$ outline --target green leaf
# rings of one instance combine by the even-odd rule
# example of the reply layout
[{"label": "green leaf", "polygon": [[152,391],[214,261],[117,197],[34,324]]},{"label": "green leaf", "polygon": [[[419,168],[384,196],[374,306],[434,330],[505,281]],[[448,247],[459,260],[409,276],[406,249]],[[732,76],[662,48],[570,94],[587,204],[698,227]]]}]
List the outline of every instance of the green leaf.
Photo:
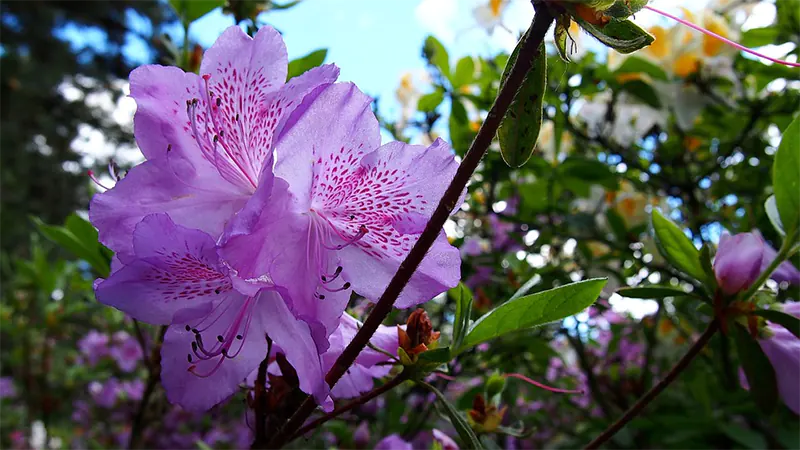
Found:
[{"label": "green leaf", "polygon": [[301,0],[297,0],[295,1],[291,1],[287,3],[281,4],[274,2],[270,2],[269,10],[285,10],[293,7],[299,4]]},{"label": "green leaf", "polygon": [[327,49],[318,49],[302,57],[296,59],[289,62],[288,67],[287,80],[298,76],[315,67],[322,65],[327,55]]},{"label": "green leaf", "polygon": [[570,15],[564,14],[558,17],[556,21],[556,25],[554,29],[554,41],[560,57],[564,62],[570,62],[568,45],[570,39],[568,31],[571,23]]},{"label": "green leaf", "polygon": [[424,112],[432,112],[440,105],[444,98],[444,92],[440,90],[433,91],[434,92],[421,96],[418,102],[418,110]]},{"label": "green leaf", "polygon": [[462,86],[467,85],[473,81],[475,70],[474,60],[469,55],[460,59],[457,63],[456,68],[451,80],[453,87],[457,89]]},{"label": "green leaf", "polygon": [[92,225],[73,213],[66,221],[66,226],[57,226],[45,224],[39,219],[34,217],[32,219],[38,230],[47,238],[70,252],[77,257],[86,261],[103,278],[107,277],[110,271],[110,261],[104,247],[98,242],[97,234]]},{"label": "green leaf", "polygon": [[464,444],[465,448],[474,449],[483,449],[483,446],[474,433],[466,419],[447,399],[438,389],[427,383],[420,381],[419,383],[427,389],[435,394],[440,404],[444,407],[445,411]]},{"label": "green leaf", "polygon": [[541,275],[536,274],[527,281],[512,295],[509,301],[514,300],[523,296],[528,293],[529,290],[539,282],[541,281]]},{"label": "green leaf", "polygon": [[[502,158],[511,168],[518,168],[525,164],[532,156],[541,129],[543,112],[543,100],[546,83],[547,67],[547,57],[544,42],[538,49],[531,68],[526,75],[523,82],[501,122],[497,134],[500,145]],[[511,55],[501,79],[501,86],[504,84],[517,58],[521,45],[526,38],[524,36]]]},{"label": "green leaf", "polygon": [[738,354],[750,388],[750,392],[757,405],[764,413],[769,414],[775,409],[778,401],[778,393],[776,376],[773,366],[755,339],[743,328],[737,324],[732,324],[731,329],[737,348]]},{"label": "green leaf", "polygon": [[426,351],[419,354],[419,361],[427,363],[434,363],[438,365],[447,363],[452,359],[451,354],[450,348],[446,347],[430,350]]},{"label": "green leaf", "polygon": [[642,80],[633,80],[623,83],[618,90],[628,92],[649,106],[657,109],[661,108],[661,101],[658,94],[652,85]]},{"label": "green leaf", "polygon": [[797,337],[800,338],[800,318],[794,316],[778,310],[769,310],[759,309],[754,312],[754,314],[776,324],[781,325]]},{"label": "green leaf", "polygon": [[778,38],[779,32],[778,28],[770,26],[771,27],[755,28],[749,29],[742,34],[740,41],[743,46],[753,48],[773,44],[775,44]]},{"label": "green leaf", "polygon": [[613,208],[608,208],[605,213],[608,224],[615,236],[620,240],[624,242],[627,241],[627,226],[623,217]]},{"label": "green leaf", "polygon": [[581,27],[600,41],[607,46],[623,54],[631,53],[641,49],[651,44],[654,40],[653,36],[630,20],[613,20],[604,26],[596,26],[584,20],[577,15],[573,15],[573,19],[577,21]]},{"label": "green leaf", "polygon": [[614,73],[616,75],[635,73],[640,73],[649,75],[652,79],[664,81],[668,80],[668,75],[661,67],[645,59],[635,56],[630,56],[624,61]]},{"label": "green leaf", "polygon": [[800,224],[800,116],[797,116],[783,133],[781,142],[774,158],[773,169],[773,188],[777,207],[783,227],[790,235]]},{"label": "green leaf", "polygon": [[783,227],[777,207],[775,196],[771,195],[765,202],[765,205],[764,205],[767,216],[776,231],[782,236],[787,235]]},{"label": "green leaf", "polygon": [[653,286],[626,288],[619,289],[617,293],[624,297],[644,299],[659,299],[669,297],[681,297],[694,295],[674,287],[653,285]]},{"label": "green leaf", "polygon": [[448,53],[444,46],[434,36],[428,36],[425,41],[423,48],[423,55],[429,62],[431,64],[438,68],[445,77],[450,78],[449,59]]},{"label": "green leaf", "polygon": [[169,3],[175,10],[183,23],[188,25],[211,11],[218,7],[224,6],[225,2],[224,0],[170,0]]},{"label": "green leaf", "polygon": [[609,189],[616,190],[618,187],[617,176],[613,173],[608,165],[596,160],[576,157],[570,157],[557,166],[557,174],[561,177],[566,179],[566,187],[569,188],[569,184],[575,179],[592,184],[600,185]]},{"label": "green leaf", "polygon": [[462,349],[469,348],[483,342],[517,331],[538,326],[565,318],[583,310],[595,302],[607,280],[603,279],[591,279],[563,286],[550,290],[529,295],[505,302],[480,318],[472,325],[464,341]]},{"label": "green leaf", "polygon": [[723,422],[719,424],[722,431],[729,437],[736,442],[742,445],[746,448],[755,450],[768,448],[767,443],[763,436],[759,433],[743,427],[741,426]]},{"label": "green leaf", "polygon": [[460,282],[459,285],[448,291],[448,296],[455,300],[456,310],[453,327],[453,334],[451,346],[456,354],[462,343],[470,323],[473,304],[473,295],[467,286]]},{"label": "green leaf", "polygon": [[689,239],[678,226],[662,215],[657,209],[653,209],[652,216],[652,225],[656,242],[662,255],[676,268],[698,280],[703,281],[707,279],[700,260],[700,254]]}]

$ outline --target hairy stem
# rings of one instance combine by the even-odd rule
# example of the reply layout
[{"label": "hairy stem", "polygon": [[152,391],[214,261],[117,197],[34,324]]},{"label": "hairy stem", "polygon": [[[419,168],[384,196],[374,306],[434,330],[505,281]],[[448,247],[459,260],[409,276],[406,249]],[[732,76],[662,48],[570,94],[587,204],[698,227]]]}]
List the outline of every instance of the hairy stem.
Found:
[{"label": "hairy stem", "polygon": [[[532,65],[539,47],[555,18],[546,6],[538,5],[533,23],[520,49],[519,55],[486,118],[422,234],[402,263],[361,328],[333,365],[326,376],[326,382],[332,387],[343,376],[391,310],[396,300],[418,267],[438,236],[475,170],[488,149],[495,136],[501,122]],[[306,421],[316,407],[313,398],[308,397],[269,444],[277,448],[285,442],[285,436],[290,435]]]},{"label": "hairy stem", "polygon": [[634,404],[631,408],[626,411],[623,416],[609,427],[600,435],[588,444],[584,449],[596,449],[609,440],[630,421],[647,407],[651,401],[657,397],[666,387],[670,385],[700,352],[719,329],[719,322],[715,318],[700,337],[664,378]]}]

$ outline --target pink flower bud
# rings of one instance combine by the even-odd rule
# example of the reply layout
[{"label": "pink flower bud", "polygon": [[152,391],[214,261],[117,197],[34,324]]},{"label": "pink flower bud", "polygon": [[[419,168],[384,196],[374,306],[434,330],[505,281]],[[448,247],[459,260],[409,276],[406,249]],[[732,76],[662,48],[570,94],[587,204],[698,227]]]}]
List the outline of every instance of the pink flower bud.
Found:
[{"label": "pink flower bud", "polygon": [[726,294],[733,295],[750,287],[760,274],[765,244],[761,237],[754,233],[742,233],[732,236],[724,232],[721,238],[713,265],[715,276],[720,289]]}]

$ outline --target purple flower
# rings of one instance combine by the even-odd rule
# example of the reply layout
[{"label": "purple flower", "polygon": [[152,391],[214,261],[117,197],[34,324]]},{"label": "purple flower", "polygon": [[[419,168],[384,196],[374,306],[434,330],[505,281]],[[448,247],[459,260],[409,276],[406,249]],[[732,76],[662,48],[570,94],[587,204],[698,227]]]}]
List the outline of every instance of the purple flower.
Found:
[{"label": "purple flower", "polygon": [[95,290],[99,301],[122,310],[136,319],[151,323],[169,325],[162,348],[162,380],[169,400],[193,411],[205,410],[229,397],[266,356],[266,333],[279,346],[292,350],[286,356],[298,371],[301,389],[314,395],[321,402],[328,398],[319,356],[308,326],[289,311],[279,288],[250,289],[246,295],[235,290],[227,269],[219,260],[213,238],[204,232],[175,225],[166,214],[154,214],[144,218],[133,232],[133,250],[128,263],[97,284]]},{"label": "purple flower", "polygon": [[78,341],[78,347],[81,353],[88,358],[89,365],[92,366],[96,365],[99,360],[109,354],[109,337],[106,333],[101,333],[96,330],[90,330],[85,336]]},{"label": "purple flower", "polygon": [[124,331],[118,331],[113,336],[114,345],[111,346],[110,351],[111,356],[122,370],[129,373],[135,370],[137,365],[143,357],[143,352],[140,344],[134,338]]},{"label": "purple flower", "polygon": [[145,387],[145,385],[143,381],[139,379],[136,379],[132,381],[125,381],[121,383],[119,387],[121,392],[125,394],[126,398],[133,401],[138,401],[142,399]]},{"label": "purple flower", "polygon": [[95,381],[91,382],[88,387],[89,393],[95,403],[99,406],[106,408],[111,408],[116,404],[120,391],[120,384],[118,380],[114,378],[110,378],[103,383]]},{"label": "purple flower", "polygon": [[483,253],[484,251],[481,239],[477,237],[471,236],[466,238],[465,238],[463,243],[460,249],[461,254],[465,256],[477,256]]},{"label": "purple flower", "polygon": [[[350,297],[350,288],[369,299],[378,299],[423,229],[457,167],[452,151],[444,141],[438,140],[428,148],[396,142],[380,146],[379,125],[370,107],[371,99],[350,83],[339,83],[317,91],[312,101],[306,100],[302,113],[294,115],[298,119],[287,126],[276,144],[275,187],[260,186],[244,208],[233,220],[223,237],[221,254],[241,278],[249,280],[271,279],[276,285],[288,286],[293,312],[310,323],[320,352],[327,350],[327,337],[339,326],[339,318]],[[426,301],[457,284],[460,277],[459,250],[449,245],[443,230],[395,304],[399,308],[406,308]],[[283,189],[288,189],[291,202],[275,201],[276,195],[283,199]]]},{"label": "purple flower", "polygon": [[[728,295],[733,295],[749,288],[778,254],[763,238],[758,231],[747,233],[740,233],[732,236],[724,232],[720,240],[717,253],[713,265],[714,272],[720,289]],[[779,282],[788,282],[792,284],[800,284],[800,272],[789,262],[785,260],[771,276],[775,280]]]},{"label": "purple flower", "polygon": [[[372,349],[366,347],[358,356],[355,362],[333,388],[331,393],[338,398],[350,398],[358,396],[371,390],[373,386],[373,379],[387,376],[391,370],[392,365],[376,365],[391,360],[388,356]],[[341,317],[340,325],[330,337],[330,347],[326,353],[322,355],[323,366],[326,372],[331,368],[346,346],[350,343],[360,327],[361,323],[345,312]],[[381,325],[372,337],[370,341],[373,345],[393,355],[397,353],[398,343],[398,333],[396,327],[386,326]]]},{"label": "purple flower", "polygon": [[387,436],[375,445],[375,450],[413,450],[412,444],[404,440],[397,434],[392,434]]},{"label": "purple flower", "polygon": [[367,421],[362,421],[356,429],[353,434],[353,443],[356,448],[366,448],[370,440],[370,436],[369,425]]},{"label": "purple flower", "polygon": [[443,432],[437,429],[433,429],[432,432],[434,440],[440,444],[442,450],[459,450],[458,446],[453,439]]},{"label": "purple flower", "polygon": [[134,120],[134,132],[137,143],[147,161],[131,170],[113,189],[94,197],[90,210],[91,221],[98,228],[101,242],[116,252],[122,263],[131,254],[133,229],[147,214],[165,212],[178,224],[207,232],[216,240],[231,216],[242,207],[260,184],[271,184],[273,146],[297,107],[308,94],[338,78],[338,69],[331,65],[315,68],[285,83],[287,72],[287,52],[280,34],[269,26],[262,27],[252,39],[237,26],[227,28],[204,56],[198,74],[184,72],[178,68],[150,65],[139,67],[130,76],[131,95],[138,105]]},{"label": "purple flower", "polygon": [[13,378],[9,377],[0,377],[0,399],[9,398],[14,398],[18,395],[15,387]]},{"label": "purple flower", "polygon": [[[776,374],[779,393],[785,404],[796,414],[800,414],[800,384],[797,379],[800,375],[800,340],[784,327],[770,322],[767,326],[770,337],[758,341],[774,368]],[[800,302],[792,302],[783,304],[783,311],[796,317],[800,317]]]}]

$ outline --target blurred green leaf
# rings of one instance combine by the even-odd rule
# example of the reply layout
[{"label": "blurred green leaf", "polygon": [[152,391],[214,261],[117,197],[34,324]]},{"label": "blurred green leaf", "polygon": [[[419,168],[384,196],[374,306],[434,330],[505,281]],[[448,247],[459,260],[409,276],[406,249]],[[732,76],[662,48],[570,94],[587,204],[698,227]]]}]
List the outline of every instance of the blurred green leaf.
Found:
[{"label": "blurred green leaf", "polygon": [[775,371],[771,363],[756,340],[743,327],[731,322],[730,333],[734,337],[740,361],[746,376],[751,395],[762,412],[769,414],[775,409],[778,401],[778,391]]},{"label": "blurred green leaf", "polygon": [[699,252],[688,238],[677,225],[662,215],[657,209],[653,209],[652,216],[652,225],[654,232],[655,239],[661,253],[674,267],[698,280],[703,281],[707,279],[700,260],[700,256]]},{"label": "blurred green leaf", "polygon": [[448,53],[444,46],[434,36],[428,36],[425,41],[423,48],[423,55],[429,62],[431,64],[438,68],[445,77],[449,79],[450,78],[449,57]]},{"label": "blurred green leaf", "polygon": [[576,179],[587,183],[600,185],[610,190],[614,190],[618,188],[617,176],[613,173],[608,165],[596,160],[584,159],[585,158],[569,157],[557,166],[556,170],[558,175],[566,180],[565,187],[569,188],[569,185]]},{"label": "blurred green leaf", "polygon": [[607,283],[607,279],[592,279],[562,286],[554,289],[533,294],[508,301],[497,307],[480,318],[471,326],[463,344],[462,350],[509,333],[538,326],[559,320],[582,311],[596,301],[603,287]]},{"label": "blurred green leaf", "polygon": [[302,57],[293,60],[289,62],[288,67],[287,80],[303,74],[304,73],[313,68],[322,65],[327,55],[327,49],[318,49]]},{"label": "blurred green leaf", "polygon": [[441,104],[444,99],[444,91],[439,90],[434,91],[434,92],[421,96],[418,102],[418,110],[424,112],[432,112]]},{"label": "blurred green leaf", "polygon": [[748,30],[743,33],[739,42],[744,46],[752,48],[755,47],[759,47],[776,43],[778,38],[779,32],[777,27],[770,26],[770,27],[753,28]]},{"label": "blurred green leaf", "polygon": [[617,293],[624,297],[644,299],[659,299],[669,297],[678,297],[691,296],[692,294],[677,288],[667,286],[651,285],[653,286],[648,286],[618,289]]},{"label": "blurred green leaf", "polygon": [[623,83],[618,90],[628,92],[649,106],[657,109],[661,108],[661,101],[659,96],[654,87],[650,84],[642,80],[633,80]]},{"label": "blurred green leaf", "polygon": [[110,271],[110,259],[108,250],[99,243],[97,233],[89,223],[75,214],[68,216],[65,226],[57,226],[45,224],[39,218],[31,218],[38,229],[45,237],[69,251],[75,256],[88,262],[100,277],[106,278]]},{"label": "blurred green leaf", "polygon": [[786,233],[783,227],[777,207],[775,196],[771,195],[765,202],[764,208],[767,215],[773,227],[781,236],[785,236]]},{"label": "blurred green leaf", "polygon": [[456,89],[469,84],[473,81],[475,66],[473,58],[470,56],[466,56],[457,61],[456,69],[452,77],[451,82],[454,88]]},{"label": "blurred green leaf", "polygon": [[453,299],[456,305],[456,311],[453,326],[453,334],[451,346],[456,351],[461,345],[465,336],[466,332],[469,328],[473,304],[473,295],[467,286],[460,282],[459,285],[453,288],[448,291],[448,296]]},{"label": "blurred green leaf", "polygon": [[624,60],[614,73],[617,76],[625,74],[636,74],[640,73],[649,75],[653,80],[666,81],[668,77],[667,73],[659,66],[645,59],[635,56],[630,56]]},{"label": "blurred green leaf", "polygon": [[774,158],[773,169],[773,187],[777,208],[780,214],[780,220],[788,234],[793,234],[800,224],[799,218],[800,214],[800,116],[797,116],[783,133],[781,142]]},{"label": "blurred green leaf", "polygon": [[719,424],[722,431],[729,437],[746,448],[755,450],[769,448],[766,441],[763,436],[759,433],[741,426],[723,422]]},{"label": "blurred green leaf", "polygon": [[[508,110],[502,120],[497,133],[503,159],[512,168],[519,168],[528,161],[533,153],[542,126],[543,102],[545,92],[547,69],[547,55],[545,46],[543,42],[538,49],[531,68],[526,75],[522,85],[516,94]],[[524,37],[517,45],[508,61],[501,80],[501,87],[505,82],[517,58]]]},{"label": "blurred green leaf", "polygon": [[224,0],[170,0],[169,3],[175,10],[183,23],[188,25],[218,7],[224,6],[225,2]]},{"label": "blurred green leaf", "polygon": [[435,394],[439,402],[444,408],[453,426],[456,430],[463,442],[465,448],[474,449],[483,449],[483,447],[464,416],[458,411],[455,408],[440,391],[430,384],[423,382],[418,382],[424,387]]}]

